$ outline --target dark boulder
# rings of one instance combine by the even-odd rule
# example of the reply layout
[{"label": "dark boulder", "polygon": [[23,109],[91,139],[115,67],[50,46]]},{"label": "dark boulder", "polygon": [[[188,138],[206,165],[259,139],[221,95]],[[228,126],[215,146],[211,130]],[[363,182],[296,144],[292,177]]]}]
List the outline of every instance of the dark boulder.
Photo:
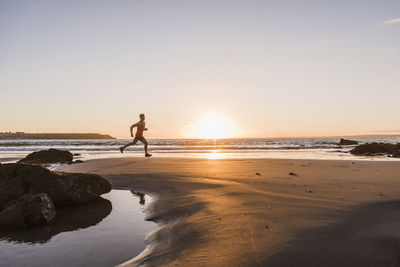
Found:
[{"label": "dark boulder", "polygon": [[344,145],[357,145],[358,143],[357,141],[344,139],[342,138],[338,144],[339,146]]},{"label": "dark boulder", "polygon": [[400,149],[400,143],[398,144],[381,143],[373,142],[375,143],[370,143],[359,145],[351,150],[350,153],[356,155],[370,156],[381,155],[392,155],[397,153]]},{"label": "dark boulder", "polygon": [[17,162],[22,163],[28,163],[41,164],[62,163],[71,163],[73,159],[73,154],[68,151],[64,150],[52,149],[48,149],[50,150],[43,150],[31,153],[24,158]]},{"label": "dark boulder", "polygon": [[101,197],[100,197],[90,203],[77,206],[67,206],[57,207],[57,214],[51,222],[40,226],[20,231],[0,231],[0,240],[6,240],[15,243],[27,243],[31,244],[36,243],[46,243],[54,236],[60,233],[82,229],[96,225],[109,215],[112,210],[112,205],[110,201]]},{"label": "dark boulder", "polygon": [[16,199],[25,194],[31,194],[46,193],[55,205],[59,205],[80,204],[87,203],[97,198],[102,194],[109,192],[112,188],[112,184],[105,178],[99,175],[94,174],[74,173],[53,172],[39,165],[35,165],[16,163],[0,164],[0,210],[2,210],[7,202]]},{"label": "dark boulder", "polygon": [[23,229],[35,225],[46,223],[50,221],[55,217],[56,213],[54,206],[49,196],[43,193],[34,195],[30,194],[23,195],[15,200],[13,200],[7,203],[5,208],[0,212],[0,230]]}]

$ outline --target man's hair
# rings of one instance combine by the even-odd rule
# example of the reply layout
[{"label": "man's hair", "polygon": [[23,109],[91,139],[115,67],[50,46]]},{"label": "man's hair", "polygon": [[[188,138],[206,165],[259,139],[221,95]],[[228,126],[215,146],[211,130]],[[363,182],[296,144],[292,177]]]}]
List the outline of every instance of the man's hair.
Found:
[{"label": "man's hair", "polygon": [[138,116],[140,117],[144,117],[144,114],[142,113]]}]

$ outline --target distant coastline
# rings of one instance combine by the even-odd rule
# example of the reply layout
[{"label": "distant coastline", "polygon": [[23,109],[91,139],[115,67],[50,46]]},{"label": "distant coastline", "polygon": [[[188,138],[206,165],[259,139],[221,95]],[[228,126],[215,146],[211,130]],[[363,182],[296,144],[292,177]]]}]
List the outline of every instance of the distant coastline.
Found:
[{"label": "distant coastline", "polygon": [[35,133],[15,132],[1,132],[0,135],[0,140],[9,140],[32,139],[116,139],[116,138],[106,134],[92,133]]}]

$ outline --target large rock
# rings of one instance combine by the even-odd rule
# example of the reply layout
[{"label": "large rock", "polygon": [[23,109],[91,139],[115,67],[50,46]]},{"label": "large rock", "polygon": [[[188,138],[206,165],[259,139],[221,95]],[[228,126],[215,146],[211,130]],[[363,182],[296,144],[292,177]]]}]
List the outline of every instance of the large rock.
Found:
[{"label": "large rock", "polygon": [[54,236],[62,232],[73,231],[93,226],[99,223],[111,213],[112,209],[112,205],[110,201],[101,197],[100,197],[90,203],[77,206],[67,206],[57,207],[57,214],[52,222],[40,226],[20,231],[0,231],[0,240],[6,240],[15,243],[27,243],[31,244],[36,243],[46,243]]},{"label": "large rock", "polygon": [[50,221],[55,217],[56,213],[54,206],[48,195],[42,193],[34,195],[30,194],[26,194],[22,196],[15,200],[13,200],[6,204],[6,207],[0,213],[0,230],[21,229],[31,226],[46,223]]},{"label": "large rock", "polygon": [[71,163],[73,159],[73,154],[68,151],[64,150],[52,149],[48,149],[50,150],[43,150],[31,153],[24,158],[17,162],[22,163],[28,163],[41,164],[62,163]]},{"label": "large rock", "polygon": [[87,203],[97,198],[102,194],[109,192],[112,188],[112,184],[105,178],[99,175],[93,174],[53,172],[39,165],[35,165],[16,163],[0,164],[0,210],[3,210],[5,204],[11,200],[16,199],[25,194],[31,194],[46,193],[55,205],[82,204]]},{"label": "large rock", "polygon": [[389,155],[396,154],[400,149],[400,143],[396,144],[383,143],[379,143],[373,142],[375,143],[370,143],[359,145],[350,151],[351,154],[358,155],[371,156],[385,154]]},{"label": "large rock", "polygon": [[342,138],[338,144],[339,145],[357,145],[358,143],[357,141],[344,139]]}]

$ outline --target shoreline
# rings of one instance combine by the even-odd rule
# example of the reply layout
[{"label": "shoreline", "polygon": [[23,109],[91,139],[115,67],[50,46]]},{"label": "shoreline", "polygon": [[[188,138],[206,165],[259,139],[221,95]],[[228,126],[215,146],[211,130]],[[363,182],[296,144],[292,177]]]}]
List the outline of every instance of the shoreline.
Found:
[{"label": "shoreline", "polygon": [[[312,138],[262,139],[254,138],[252,139],[245,138],[241,139],[219,139],[215,140],[197,139],[149,139],[149,148],[156,156],[164,158],[196,158],[219,159],[225,158],[232,159],[252,158],[271,159],[293,159],[364,160],[400,161],[400,158],[392,158],[378,155],[372,156],[357,156],[348,152],[357,145],[340,145],[340,138]],[[23,157],[32,152],[42,150],[46,150],[50,148],[67,150],[74,154],[77,160],[86,160],[108,158],[141,157],[143,154],[143,147],[139,145],[127,148],[127,154],[121,154],[117,147],[124,145],[130,141],[130,139],[94,140],[28,140],[6,141],[0,139],[0,162],[10,162]],[[400,143],[400,137],[383,137],[381,138],[375,138],[353,139],[361,145],[366,143],[381,142],[392,144]]]},{"label": "shoreline", "polygon": [[[337,246],[344,241],[339,238],[345,232],[358,231],[354,224],[361,225],[364,217],[382,231],[386,231],[384,225],[374,219],[373,213],[365,207],[379,207],[370,209],[384,217],[397,217],[387,210],[384,216],[378,212],[386,207],[396,207],[400,194],[400,182],[397,175],[400,169],[398,162],[388,161],[253,159],[213,159],[159,158],[146,159],[133,157],[91,160],[80,164],[61,166],[57,170],[73,172],[92,172],[104,175],[117,187],[122,186],[144,192],[152,197],[152,201],[146,212],[145,219],[156,222],[159,226],[148,235],[146,249],[137,256],[120,266],[189,264],[210,266],[215,265],[228,266],[233,263],[237,265],[261,265],[273,263],[273,266],[290,266],[286,258],[295,258],[297,262],[307,262],[310,255],[301,250],[302,247],[319,248],[312,245],[322,240],[330,240],[328,245],[322,245],[326,250],[333,249],[337,255],[313,256],[315,261],[323,265],[326,259],[337,263],[349,256]],[[386,260],[394,255],[384,255],[380,252],[378,256],[368,255],[353,257],[352,266],[363,266],[365,258],[373,261]],[[372,241],[369,250],[380,250],[379,242]],[[362,242],[356,242],[350,251],[356,254]],[[358,214],[358,218],[351,219],[351,214]],[[391,223],[396,226],[400,225],[400,220]],[[342,224],[339,231],[333,226]],[[363,238],[368,235],[358,232]],[[296,176],[288,175],[292,171]],[[395,241],[398,236],[394,233]]]}]

